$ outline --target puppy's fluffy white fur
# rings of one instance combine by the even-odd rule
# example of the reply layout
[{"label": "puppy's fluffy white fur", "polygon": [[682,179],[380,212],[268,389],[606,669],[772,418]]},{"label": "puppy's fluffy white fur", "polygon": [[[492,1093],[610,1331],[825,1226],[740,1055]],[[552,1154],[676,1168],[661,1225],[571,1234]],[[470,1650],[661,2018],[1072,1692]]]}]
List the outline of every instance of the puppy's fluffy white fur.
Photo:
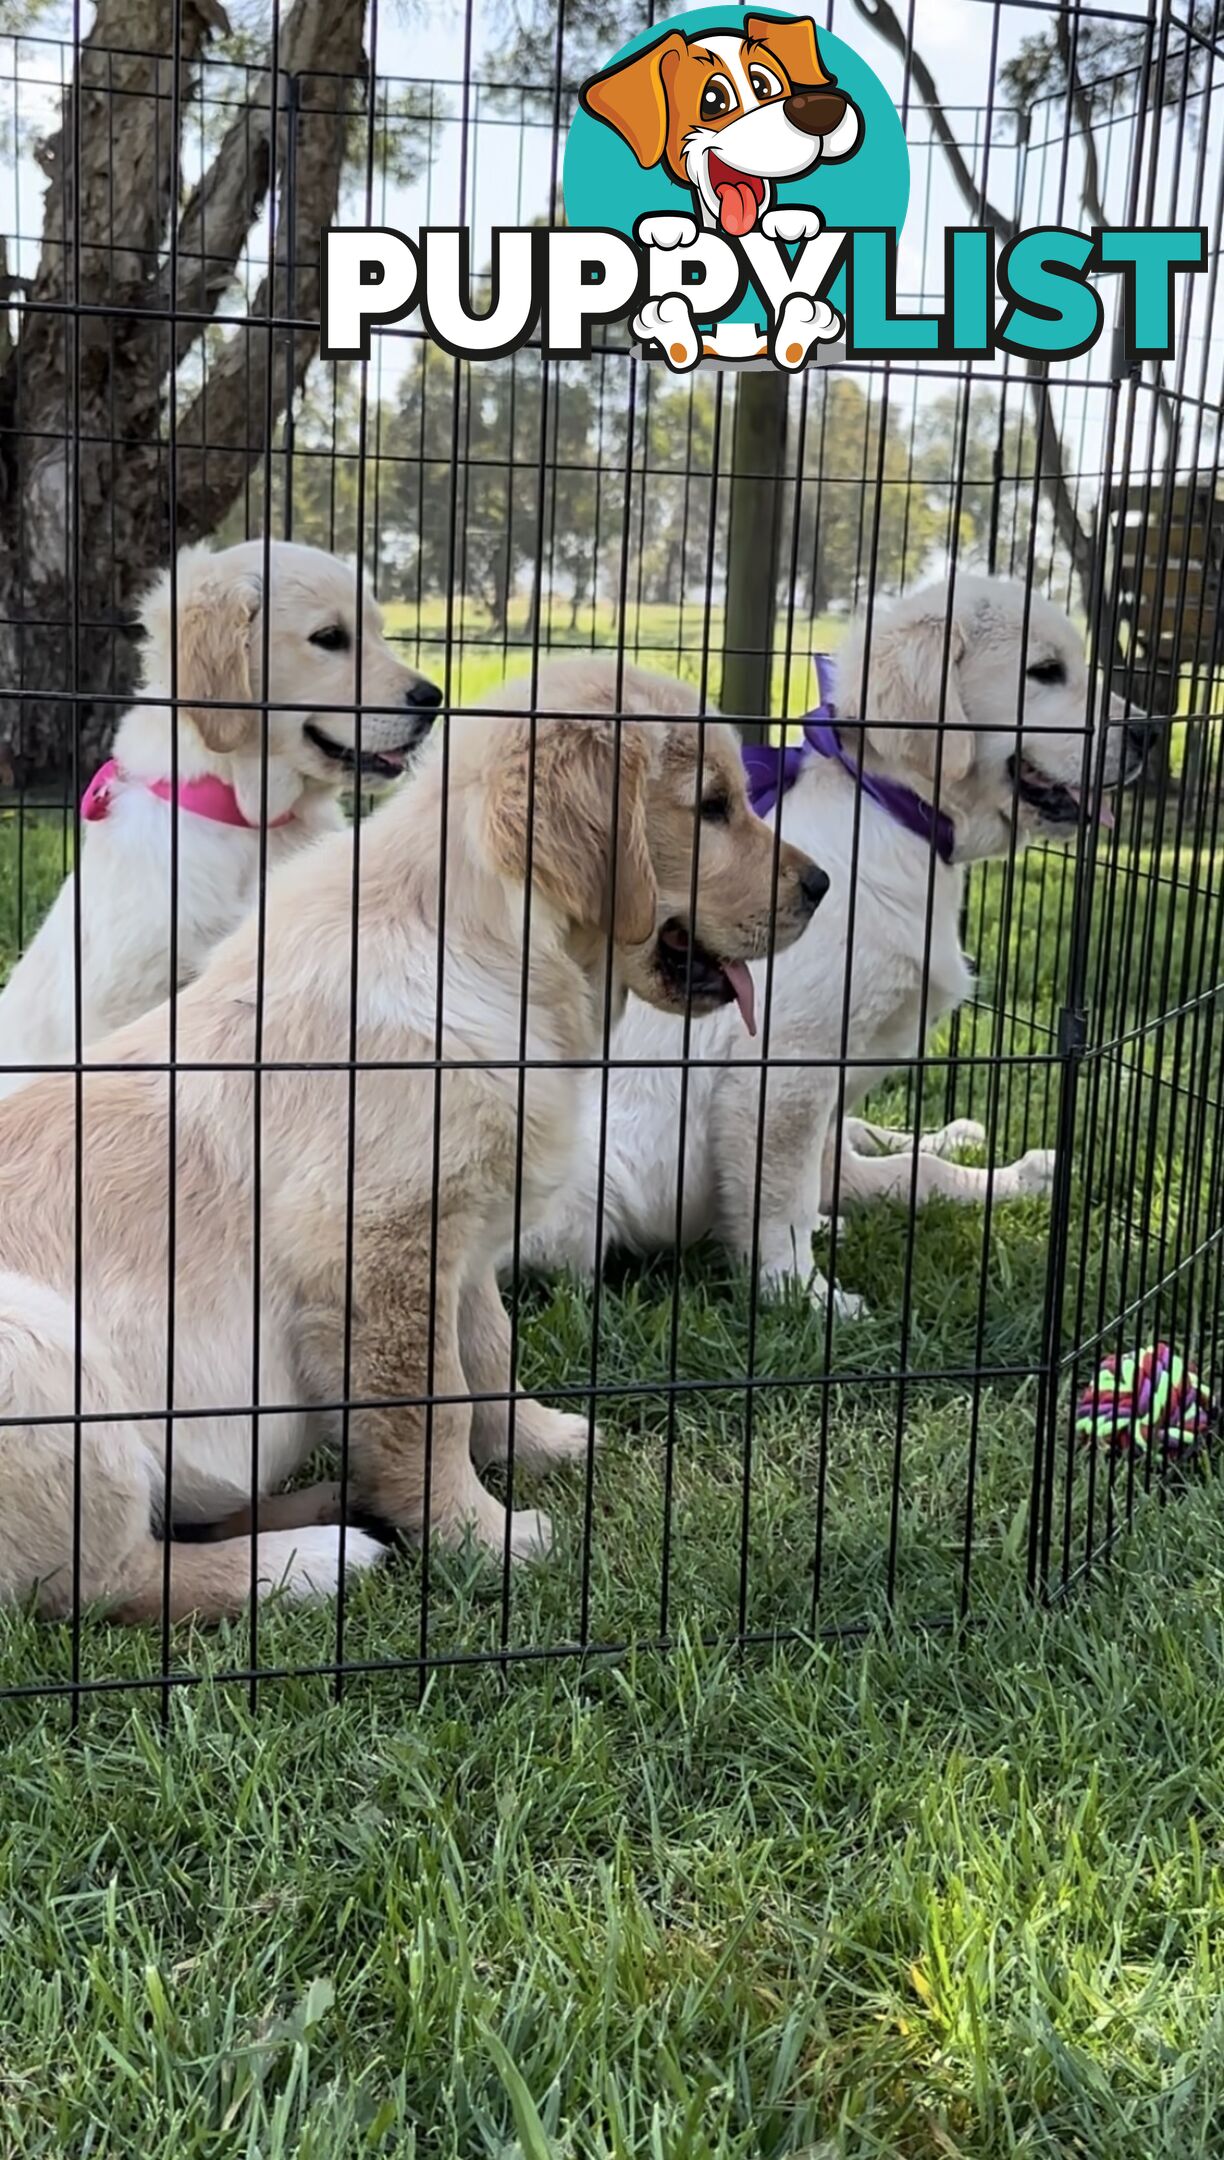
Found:
[{"label": "puppy's fluffy white fur", "polygon": [[[267,638],[267,697],[283,709],[268,713],[265,858],[269,872],[321,833],[343,824],[337,796],[350,772],[356,732],[357,622],[361,623],[362,756],[407,753],[429,727],[431,686],[399,661],[382,634],[381,614],[369,593],[359,593],[353,570],[321,550],[275,541],[266,552],[270,590],[264,593],[265,543],[258,539],[214,554],[206,548],[186,549],[144,602],[144,690],[149,699],[128,709],[117,730],[113,755],[123,774],[104,821],[84,825],[80,868],[81,1036],[84,1046],[144,1013],[170,995],[172,898],[177,920],[177,982],[187,983],[254,904],[260,868],[263,791],[260,698]],[[16,1091],[29,1076],[4,1067],[66,1064],[75,1058],[75,879],[70,876],[0,999],[0,1095]],[[144,784],[171,778],[175,708],[155,701],[178,695],[178,712],[177,777],[181,783],[212,775],[232,786],[247,829],[180,811],[177,816],[177,866],[172,897],[172,809]],[[304,733],[314,723],[340,755],[330,755]]]},{"label": "puppy's fluffy white fur", "polygon": [[[1035,840],[1073,837],[1090,689],[1081,639],[1067,617],[1037,594],[1026,600],[1019,584],[960,576],[950,610],[946,583],[923,589],[875,615],[863,696],[864,626],[852,631],[839,666],[839,707],[846,746],[870,768],[932,798],[947,653],[938,795],[956,830],[953,864],[933,860],[929,846],[864,795],[855,860],[855,782],[837,763],[813,757],[781,802],[781,832],[829,873],[831,890],[810,933],[772,965],[755,965],[758,1010],[768,1018],[754,1042],[727,1011],[691,1027],[683,1193],[683,1242],[711,1233],[743,1260],[753,1255],[758,1120],[764,1116],[757,1260],[765,1292],[798,1281],[823,1305],[829,1287],[813,1269],[812,1239],[832,1203],[843,1014],[848,1018],[847,1111],[892,1068],[921,1057],[926,1033],[968,996],[972,976],[958,937],[965,866]],[[649,1253],[676,1242],[683,1023],[632,1002],[613,1034],[607,1092],[603,1244]],[[986,1138],[980,1128],[957,1124],[915,1140],[846,1118],[840,1140],[839,1206],[885,1196],[982,1200],[991,1179],[996,1200],[1048,1189],[1054,1158],[1043,1150],[989,1172],[941,1158],[960,1144]],[[528,1264],[592,1272],[601,1257],[594,1248],[600,1155],[601,1076],[585,1085],[585,1135],[572,1184],[523,1253]],[[1107,784],[1134,776],[1143,757],[1113,700],[1103,770]],[[1026,799],[1018,805],[1011,766],[1021,710]],[[585,696],[601,704],[604,662],[591,661]],[[924,987],[929,881],[933,878],[929,954]],[[658,690],[663,709],[673,709],[675,683]],[[855,1312],[861,1301],[839,1294],[839,1310]],[[761,1052],[775,1059],[762,1090]],[[569,695],[582,699],[569,662]]]}]

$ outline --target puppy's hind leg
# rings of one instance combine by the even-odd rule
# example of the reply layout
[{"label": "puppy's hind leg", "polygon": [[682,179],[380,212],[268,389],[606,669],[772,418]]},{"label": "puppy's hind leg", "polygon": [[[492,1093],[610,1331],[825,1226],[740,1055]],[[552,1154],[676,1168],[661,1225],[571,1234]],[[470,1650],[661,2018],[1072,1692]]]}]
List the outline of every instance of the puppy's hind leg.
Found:
[{"label": "puppy's hind leg", "polygon": [[354,1283],[353,1388],[358,1399],[381,1407],[354,1409],[349,1417],[353,1504],[371,1517],[418,1538],[427,1532],[452,1545],[470,1533],[477,1543],[500,1555],[508,1542],[513,1558],[531,1558],[549,1549],[552,1529],[546,1516],[535,1511],[508,1512],[481,1483],[472,1460],[472,1405],[459,1347],[459,1283],[454,1258],[439,1251],[432,1372],[427,1347],[429,1292],[427,1274],[410,1266],[413,1254],[428,1255],[430,1239],[428,1220],[384,1225],[362,1237]]},{"label": "puppy's hind leg", "polygon": [[[155,1620],[162,1612],[166,1548],[157,1531],[162,1471],[146,1430],[121,1415],[81,1423],[78,1447],[69,1411],[74,1402],[75,1318],[70,1300],[17,1276],[0,1276],[0,1412],[57,1421],[0,1428],[0,1596],[9,1601],[31,1597],[42,1616],[60,1619],[93,1604],[120,1621]],[[251,1546],[245,1541],[216,1546],[184,1545],[170,1548],[170,1619],[220,1619],[242,1610],[251,1589]],[[256,1594],[281,1586],[293,1597],[334,1590],[339,1574],[338,1531],[260,1536],[255,1549]],[[120,1400],[118,1380],[101,1350],[86,1337],[82,1357],[82,1404],[86,1413]],[[379,1547],[350,1537],[347,1558],[355,1569],[382,1555]]]},{"label": "puppy's hind leg", "polygon": [[1053,1188],[1055,1160],[1053,1151],[1033,1150],[1012,1164],[987,1169],[946,1161],[930,1153],[864,1156],[843,1145],[841,1156],[841,1184],[844,1197],[852,1203],[888,1199],[921,1206],[937,1195],[965,1205],[984,1205],[989,1194],[995,1203],[1047,1194]]},{"label": "puppy's hind leg", "polygon": [[591,1434],[586,1416],[560,1412],[526,1395],[516,1395],[510,1403],[511,1333],[509,1319],[493,1276],[489,1273],[464,1288],[460,1308],[460,1356],[471,1392],[494,1399],[472,1402],[471,1453],[477,1467],[508,1460],[512,1427],[515,1461],[529,1471],[542,1472],[561,1463],[586,1460]]}]

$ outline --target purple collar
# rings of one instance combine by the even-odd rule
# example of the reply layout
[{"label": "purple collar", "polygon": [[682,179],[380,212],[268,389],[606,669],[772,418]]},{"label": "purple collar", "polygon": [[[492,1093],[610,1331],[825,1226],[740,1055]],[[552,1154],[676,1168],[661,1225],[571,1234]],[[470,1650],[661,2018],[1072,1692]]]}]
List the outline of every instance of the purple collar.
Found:
[{"label": "purple collar", "polygon": [[927,842],[946,865],[952,860],[956,835],[951,818],[903,785],[863,771],[844,749],[837,731],[835,710],[830,693],[831,663],[827,654],[816,654],[815,659],[821,703],[803,721],[803,742],[783,746],[749,744],[741,749],[752,807],[761,818],[768,815],[780,794],[789,790],[813,756],[833,759],[894,822]]}]

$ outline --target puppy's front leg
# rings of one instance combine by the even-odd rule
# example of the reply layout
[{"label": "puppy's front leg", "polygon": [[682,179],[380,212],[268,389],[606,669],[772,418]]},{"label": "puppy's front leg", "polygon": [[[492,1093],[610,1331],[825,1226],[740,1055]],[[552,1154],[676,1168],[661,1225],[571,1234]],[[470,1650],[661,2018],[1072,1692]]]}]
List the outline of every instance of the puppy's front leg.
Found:
[{"label": "puppy's front leg", "polygon": [[548,1550],[553,1537],[547,1516],[530,1510],[510,1515],[478,1479],[471,1454],[473,1411],[459,1345],[461,1255],[438,1249],[433,1374],[427,1350],[430,1293],[428,1275],[429,1225],[395,1225],[361,1237],[354,1273],[353,1392],[359,1402],[380,1401],[381,1407],[354,1408],[349,1417],[354,1505],[415,1537],[429,1531],[449,1545],[461,1542],[466,1533],[499,1556],[508,1544],[514,1558],[529,1558]]},{"label": "puppy's front leg", "polygon": [[[838,1318],[858,1318],[867,1310],[864,1299],[831,1286],[813,1262],[812,1240],[829,1222],[821,1207],[822,1162],[835,1099],[817,1076],[779,1066],[767,1079],[764,1138],[761,1150],[757,1256],[759,1289],[766,1299],[800,1291],[823,1313],[831,1299]],[[722,1238],[740,1258],[751,1264],[756,1201],[757,1129],[760,1113],[760,1076],[748,1068],[727,1076],[718,1091],[715,1134],[719,1167],[719,1221]]]},{"label": "puppy's front leg", "polygon": [[472,1394],[501,1395],[503,1400],[475,1401],[472,1406],[471,1453],[478,1468],[508,1459],[513,1408],[514,1461],[530,1471],[541,1472],[559,1463],[586,1460],[591,1431],[586,1416],[562,1413],[526,1395],[516,1395],[512,1404],[506,1397],[511,1384],[511,1333],[509,1320],[494,1276],[490,1271],[465,1287],[460,1301],[460,1355]]}]

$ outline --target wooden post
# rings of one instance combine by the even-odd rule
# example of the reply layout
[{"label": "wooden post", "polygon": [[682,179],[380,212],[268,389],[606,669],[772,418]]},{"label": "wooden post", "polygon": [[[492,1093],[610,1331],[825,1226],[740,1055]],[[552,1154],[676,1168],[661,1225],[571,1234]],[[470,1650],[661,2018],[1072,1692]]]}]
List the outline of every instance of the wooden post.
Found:
[{"label": "wooden post", "polygon": [[746,740],[765,740],[769,716],[779,540],[786,457],[788,378],[773,369],[743,373],[737,384],[733,432],[721,697],[722,711],[736,719]]}]

